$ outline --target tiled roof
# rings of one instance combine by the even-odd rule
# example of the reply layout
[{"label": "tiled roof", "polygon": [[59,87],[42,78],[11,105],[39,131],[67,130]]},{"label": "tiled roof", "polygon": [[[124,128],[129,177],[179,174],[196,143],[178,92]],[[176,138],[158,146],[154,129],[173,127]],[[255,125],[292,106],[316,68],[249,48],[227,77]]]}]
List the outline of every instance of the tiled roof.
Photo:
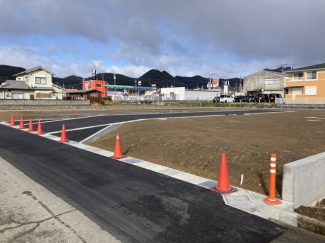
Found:
[{"label": "tiled roof", "polygon": [[13,75],[14,76],[20,75],[23,74],[32,72],[38,70],[43,70],[53,75],[55,74],[45,69],[41,66],[38,66],[30,69],[28,69],[24,71]]},{"label": "tiled roof", "polygon": [[294,72],[299,71],[312,70],[325,69],[325,63],[320,63],[322,64],[319,64],[308,66],[295,69],[287,71],[285,72]]},{"label": "tiled roof", "polygon": [[6,81],[0,85],[0,88],[9,89],[14,89],[25,90],[30,89],[28,85],[23,81],[9,80]]}]

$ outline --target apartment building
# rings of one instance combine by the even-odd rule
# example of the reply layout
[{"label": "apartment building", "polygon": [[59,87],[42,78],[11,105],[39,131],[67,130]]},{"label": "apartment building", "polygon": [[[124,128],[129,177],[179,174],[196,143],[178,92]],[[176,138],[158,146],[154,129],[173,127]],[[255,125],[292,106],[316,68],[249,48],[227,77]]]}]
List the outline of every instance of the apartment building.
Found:
[{"label": "apartment building", "polygon": [[285,95],[285,103],[325,103],[325,63],[309,66],[299,68],[287,71],[288,77],[286,79],[286,87],[288,90],[288,94]]}]

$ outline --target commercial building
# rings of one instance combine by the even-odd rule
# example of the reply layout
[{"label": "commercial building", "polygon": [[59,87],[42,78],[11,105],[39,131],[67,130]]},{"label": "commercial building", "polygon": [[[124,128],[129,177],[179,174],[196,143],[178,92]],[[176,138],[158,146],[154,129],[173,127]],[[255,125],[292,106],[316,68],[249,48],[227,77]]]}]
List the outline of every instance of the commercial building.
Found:
[{"label": "commercial building", "polygon": [[102,93],[102,97],[106,97],[107,95],[106,89],[105,87],[108,83],[107,81],[95,80],[91,80],[87,81],[83,81],[83,90],[96,90],[101,92]]},{"label": "commercial building", "polygon": [[286,74],[281,72],[279,68],[278,70],[280,71],[277,71],[265,69],[265,70],[260,71],[250,75],[244,78],[244,80],[243,91],[244,95],[248,95],[255,96],[259,94],[268,94],[272,93],[281,94],[282,97],[284,97],[285,77]]},{"label": "commercial building", "polygon": [[107,89],[107,95],[112,97],[121,96],[128,96],[131,94],[138,95],[138,96],[142,94],[143,93],[144,95],[147,91],[151,91],[153,93],[155,93],[157,89],[156,87],[152,87],[136,86],[117,85],[112,85],[106,84],[105,86]]},{"label": "commercial building", "polygon": [[30,100],[39,99],[57,99],[62,100],[62,94],[65,90],[63,88],[52,83],[52,77],[54,74],[40,66],[32,68],[14,75],[16,78],[16,80],[7,80],[0,85],[0,99],[32,99]]},{"label": "commercial building", "polygon": [[220,89],[211,89],[201,90],[185,89],[185,87],[172,87],[170,88],[161,88],[160,95],[161,95],[163,100],[181,100],[179,101],[186,100],[195,100],[212,101],[215,96],[220,97]]},{"label": "commercial building", "polygon": [[309,66],[299,68],[287,71],[286,72],[288,76],[286,79],[286,86],[288,90],[288,94],[285,95],[285,103],[325,103],[325,63],[320,64]]}]

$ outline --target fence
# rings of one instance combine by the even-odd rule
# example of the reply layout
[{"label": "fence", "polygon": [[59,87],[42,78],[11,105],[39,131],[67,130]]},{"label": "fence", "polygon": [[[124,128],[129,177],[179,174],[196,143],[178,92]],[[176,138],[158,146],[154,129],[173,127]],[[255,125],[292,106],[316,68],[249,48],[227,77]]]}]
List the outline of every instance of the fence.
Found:
[{"label": "fence", "polygon": [[325,104],[325,97],[287,97],[285,98],[276,98],[275,100],[275,104],[311,104]]},{"label": "fence", "polygon": [[150,96],[146,97],[142,96],[112,96],[113,103],[114,102],[131,103],[151,103],[161,101],[161,98],[159,97]]},{"label": "fence", "polygon": [[54,100],[50,99],[46,100],[40,99],[35,100],[23,99],[7,99],[1,100],[0,98],[0,106],[90,106],[90,101],[88,100]]},{"label": "fence", "polygon": [[113,96],[112,98],[113,102],[132,103],[154,103],[158,102],[175,103],[179,102],[190,103],[210,102],[212,102],[212,100],[210,99],[206,100],[202,99],[192,99],[182,100],[172,99],[172,97],[159,96],[153,97],[155,96]]}]

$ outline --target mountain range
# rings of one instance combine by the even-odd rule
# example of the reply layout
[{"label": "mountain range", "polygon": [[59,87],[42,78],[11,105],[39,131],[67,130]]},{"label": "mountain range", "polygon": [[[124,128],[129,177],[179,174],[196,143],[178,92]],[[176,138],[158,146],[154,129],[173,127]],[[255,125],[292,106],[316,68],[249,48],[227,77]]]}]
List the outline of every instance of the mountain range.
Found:
[{"label": "mountain range", "polygon": [[[136,81],[142,81],[142,86],[151,86],[152,84],[156,84],[157,88],[168,87],[174,86],[175,87],[186,87],[190,89],[199,88],[206,87],[209,79],[198,75],[191,77],[177,76],[173,76],[165,71],[161,71],[154,69],[147,72],[141,76],[137,78],[133,78],[120,74],[116,74],[116,85],[123,85],[134,86]],[[73,75],[71,75],[64,78],[53,77],[53,83],[68,88],[82,89],[82,80],[91,80],[91,76],[85,78]],[[0,84],[7,80],[15,80],[14,74],[25,71],[25,68],[6,65],[0,65]],[[108,81],[109,84],[114,84],[114,73],[97,73],[97,80],[103,80]],[[240,80],[239,78],[234,78],[230,79],[219,79],[219,83],[225,80],[229,80],[230,86],[234,88],[239,86]]]}]

